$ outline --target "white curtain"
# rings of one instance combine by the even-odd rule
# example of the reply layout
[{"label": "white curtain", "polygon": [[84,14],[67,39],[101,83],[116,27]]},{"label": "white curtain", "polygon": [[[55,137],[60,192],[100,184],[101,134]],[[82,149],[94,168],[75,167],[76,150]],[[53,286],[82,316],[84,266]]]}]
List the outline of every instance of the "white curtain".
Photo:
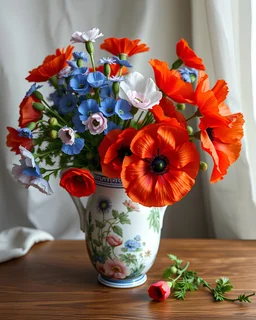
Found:
[{"label": "white curtain", "polygon": [[229,93],[227,103],[233,113],[242,112],[245,118],[245,133],[241,155],[239,159],[230,169],[224,180],[214,185],[208,183],[210,172],[204,180],[205,199],[208,206],[214,232],[217,237],[226,238],[256,239],[256,166],[256,147],[254,138],[256,133],[256,103],[255,105],[256,84],[255,80],[256,68],[255,60],[256,56],[256,1],[245,0],[241,1],[237,0],[191,0],[192,7],[193,47],[203,59],[209,72],[212,84],[218,79],[225,79],[229,86]]},{"label": "white curtain", "polygon": [[[175,58],[175,43],[183,36],[203,59],[209,72],[212,83],[221,77],[229,83],[230,91],[228,103],[233,113],[243,110],[246,120],[246,133],[243,150],[239,161],[233,165],[224,181],[214,185],[209,185],[209,176],[204,173],[199,175],[196,185],[186,198],[169,208],[165,218],[163,235],[170,237],[203,237],[212,236],[238,238],[256,238],[255,221],[255,192],[253,185],[256,173],[253,167],[255,152],[253,148],[254,126],[255,117],[253,112],[254,62],[252,58],[255,50],[252,45],[255,35],[252,31],[254,18],[250,14],[250,1],[222,0],[129,0],[44,0],[1,0],[0,18],[2,27],[0,31],[1,42],[0,51],[0,83],[1,87],[0,104],[1,111],[0,124],[1,179],[0,184],[0,230],[19,225],[34,227],[46,230],[58,238],[79,238],[84,237],[79,230],[78,216],[66,192],[58,186],[58,180],[50,182],[55,192],[53,196],[46,196],[33,189],[25,190],[14,181],[10,172],[13,163],[19,160],[5,147],[6,125],[17,128],[18,106],[29,86],[24,79],[30,70],[40,64],[46,55],[54,52],[57,47],[66,47],[69,43],[70,35],[76,30],[85,31],[98,26],[105,36],[139,38],[150,46],[150,52],[135,56],[131,61],[135,69],[147,76],[154,75],[147,61],[151,58],[157,58],[172,63]],[[96,49],[98,59],[103,53]],[[81,50],[82,46],[77,45],[76,50]]]}]

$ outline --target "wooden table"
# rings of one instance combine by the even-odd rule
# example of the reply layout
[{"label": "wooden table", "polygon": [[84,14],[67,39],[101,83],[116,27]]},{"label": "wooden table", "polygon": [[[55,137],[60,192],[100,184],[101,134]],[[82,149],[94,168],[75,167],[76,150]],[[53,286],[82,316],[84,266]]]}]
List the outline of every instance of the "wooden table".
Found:
[{"label": "wooden table", "polygon": [[35,245],[27,255],[21,258],[0,264],[0,320],[15,319],[19,320],[80,319],[119,319],[168,319],[172,320],[181,319],[185,320],[200,319],[208,320],[213,319],[232,319],[241,320],[256,319],[256,297],[252,298],[253,304],[244,304],[224,302],[213,302],[209,293],[204,289],[189,293],[185,301],[178,301],[173,298],[168,298],[165,302],[159,303],[150,300],[147,291],[150,284],[160,279],[163,269],[170,263],[166,253],[172,253],[187,261],[191,261],[191,269],[197,270],[208,282],[213,283],[217,277],[226,276],[230,277],[234,286],[233,295],[256,290],[256,241],[194,240],[183,240],[163,239],[156,262],[148,274],[148,281],[142,286],[131,289],[116,289],[105,287],[97,282],[97,274],[91,265],[86,253],[84,241],[61,241],[47,242]]}]

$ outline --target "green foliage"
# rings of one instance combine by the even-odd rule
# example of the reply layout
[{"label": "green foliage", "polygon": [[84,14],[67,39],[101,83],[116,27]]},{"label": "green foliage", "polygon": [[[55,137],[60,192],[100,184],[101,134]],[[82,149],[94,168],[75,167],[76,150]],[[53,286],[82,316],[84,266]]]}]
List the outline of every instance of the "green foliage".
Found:
[{"label": "green foliage", "polygon": [[123,212],[122,211],[119,215],[119,220],[121,224],[131,224],[131,220],[129,218],[128,214]]},{"label": "green foliage", "polygon": [[112,211],[112,215],[114,219],[116,219],[120,216],[119,215],[118,211],[113,209]]},{"label": "green foliage", "polygon": [[150,210],[150,213],[147,220],[149,221],[149,228],[153,228],[154,232],[159,233],[160,229],[160,214],[159,209],[155,208],[154,208]]},{"label": "green foliage", "polygon": [[127,266],[130,266],[132,264],[137,264],[137,260],[136,255],[129,253],[125,254],[120,254],[119,257],[121,261],[125,262]]},{"label": "green foliage", "polygon": [[113,226],[112,230],[118,235],[121,237],[123,237],[123,231],[121,227],[119,226]]}]

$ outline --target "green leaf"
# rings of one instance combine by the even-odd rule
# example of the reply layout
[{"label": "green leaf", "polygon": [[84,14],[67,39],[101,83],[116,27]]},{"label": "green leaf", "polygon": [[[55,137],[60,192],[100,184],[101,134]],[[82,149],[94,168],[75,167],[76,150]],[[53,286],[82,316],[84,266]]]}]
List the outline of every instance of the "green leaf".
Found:
[{"label": "green leaf", "polygon": [[251,303],[251,301],[250,297],[246,296],[245,294],[242,294],[238,296],[238,300],[241,302],[244,302]]},{"label": "green leaf", "polygon": [[106,225],[106,221],[102,220],[104,221],[95,220],[96,224],[96,228],[97,227],[101,229],[105,227]]},{"label": "green leaf", "polygon": [[93,239],[93,243],[97,246],[100,247],[101,246],[101,242],[99,240]]},{"label": "green leaf", "polygon": [[129,265],[134,264],[136,265],[138,261],[137,260],[136,255],[129,253],[127,254],[120,254],[119,257],[121,261],[125,262],[127,266],[131,266]]},{"label": "green leaf", "polygon": [[186,295],[186,291],[182,290],[178,291],[174,291],[174,295],[176,299],[180,300],[184,300]]},{"label": "green leaf", "polygon": [[121,248],[122,253],[123,252],[127,252],[128,250],[128,248],[123,248],[125,247]]},{"label": "green leaf", "polygon": [[131,224],[131,220],[129,218],[128,214],[123,212],[121,214],[120,212],[119,219],[121,224]]},{"label": "green leaf", "polygon": [[160,213],[159,209],[155,208],[151,209],[151,210],[147,219],[149,222],[149,228],[153,228],[154,232],[159,233],[160,231]]},{"label": "green leaf", "polygon": [[178,265],[178,266],[182,264],[183,260],[178,259],[175,255],[172,254],[168,254],[168,257]]},{"label": "green leaf", "polygon": [[119,226],[114,226],[112,229],[115,233],[121,237],[123,237],[123,231],[121,227]]},{"label": "green leaf", "polygon": [[172,275],[171,266],[170,266],[164,270],[162,277],[165,279],[169,279]]},{"label": "green leaf", "polygon": [[119,214],[117,210],[112,210],[112,215],[116,220],[119,216]]}]

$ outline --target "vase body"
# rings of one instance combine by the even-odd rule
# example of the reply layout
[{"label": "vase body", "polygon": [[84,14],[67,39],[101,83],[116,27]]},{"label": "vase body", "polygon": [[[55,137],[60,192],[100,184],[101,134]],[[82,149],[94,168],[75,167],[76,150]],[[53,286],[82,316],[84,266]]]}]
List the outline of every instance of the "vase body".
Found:
[{"label": "vase body", "polygon": [[83,227],[86,235],[86,245],[90,259],[92,263],[99,273],[99,281],[108,286],[122,288],[134,287],[143,284],[146,280],[146,273],[153,264],[157,254],[160,240],[163,218],[166,207],[156,208],[149,208],[133,202],[128,197],[123,187],[120,179],[114,179],[108,178],[99,173],[94,175],[97,187],[95,193],[91,195],[88,201],[84,215]]}]

